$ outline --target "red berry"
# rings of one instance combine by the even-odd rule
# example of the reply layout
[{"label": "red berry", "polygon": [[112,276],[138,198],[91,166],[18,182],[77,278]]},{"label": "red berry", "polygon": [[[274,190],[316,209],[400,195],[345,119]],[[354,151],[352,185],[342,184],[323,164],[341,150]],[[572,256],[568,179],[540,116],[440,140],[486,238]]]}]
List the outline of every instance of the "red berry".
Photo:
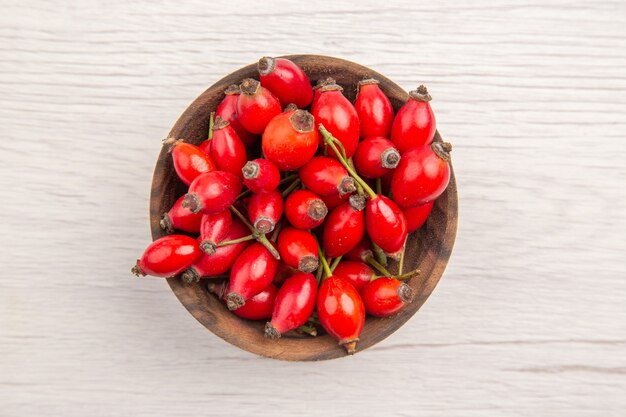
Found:
[{"label": "red berry", "polygon": [[234,202],[241,191],[242,187],[242,182],[238,177],[230,173],[221,171],[213,171],[198,176],[191,184],[187,193],[184,198],[182,205],[195,213],[201,211],[204,213],[215,213],[226,209]]},{"label": "red berry", "polygon": [[262,57],[258,63],[258,68],[261,85],[270,90],[279,100],[283,106],[293,103],[299,108],[305,108],[311,103],[313,96],[313,91],[309,79],[302,69],[290,60],[283,58]]},{"label": "red berry", "polygon": [[366,228],[369,235],[373,242],[377,244],[382,250],[389,254],[395,254],[402,249],[407,235],[407,227],[404,215],[398,206],[390,199],[382,195],[376,197],[369,200],[366,209]]},{"label": "red berry", "polygon": [[319,196],[308,190],[298,190],[291,193],[286,199],[284,208],[287,219],[292,226],[301,229],[312,229],[322,224],[328,212],[326,205]]},{"label": "red berry", "polygon": [[[239,243],[216,247],[215,253],[211,254],[204,253],[198,260],[180,276],[186,283],[196,282],[201,278],[218,276],[227,272],[244,249],[250,245],[252,241],[244,241]],[[232,223],[230,230],[223,240],[234,240],[249,235],[250,231],[239,219],[235,219]],[[199,243],[202,238],[198,238]]]},{"label": "red berry", "polygon": [[231,228],[232,222],[232,216],[230,210],[226,209],[216,213],[206,214],[202,216],[200,231],[200,247],[206,254],[213,254],[216,250],[216,245],[226,238]]},{"label": "red berry", "polygon": [[410,286],[394,278],[383,277],[374,280],[367,284],[361,293],[362,299],[367,313],[373,316],[380,317],[388,317],[396,313],[412,300],[413,296],[413,291]]},{"label": "red berry", "polygon": [[244,305],[247,300],[262,291],[270,285],[276,273],[278,265],[278,261],[262,244],[257,242],[252,244],[242,252],[236,260],[231,269],[230,278],[229,291],[225,297],[227,303],[227,307],[231,310],[237,309]]},{"label": "red berry", "polygon": [[[359,140],[359,118],[352,104],[342,93],[342,88],[336,84],[331,85],[327,85],[319,89],[320,95],[311,110],[315,119],[316,129],[321,123],[336,138],[342,143],[348,158],[354,154]],[[337,157],[330,148],[327,153],[333,157]],[[320,137],[320,147],[325,148],[324,142]]]},{"label": "red berry", "polygon": [[270,318],[273,312],[275,299],[278,292],[278,288],[275,285],[271,284],[269,286],[259,293],[247,300],[243,306],[231,311],[236,315],[242,318],[253,320],[264,320]]},{"label": "red berry", "polygon": [[279,101],[270,91],[263,87],[258,81],[249,78],[242,81],[241,88],[242,93],[238,98],[236,110],[241,124],[247,131],[256,134],[262,134],[271,119],[281,113],[281,106]]},{"label": "red berry", "polygon": [[430,144],[434,137],[436,126],[435,117],[430,105],[431,97],[425,86],[421,85],[418,89],[409,93],[409,99],[398,111],[393,122],[391,134],[391,140],[402,154],[409,150],[424,146]]},{"label": "red berry", "polygon": [[427,203],[436,199],[444,192],[449,182],[451,174],[450,159],[451,144],[436,142],[429,146],[412,150],[403,155],[400,163],[393,174],[391,188],[394,201],[402,207],[409,207]]},{"label": "red berry", "polygon": [[176,141],[171,149],[174,168],[178,176],[186,185],[190,185],[193,180],[204,173],[214,171],[216,167],[213,161],[206,153],[196,146],[191,144],[180,141]]},{"label": "red berry", "polygon": [[274,339],[278,338],[284,333],[288,331],[293,330],[305,324],[312,313],[315,305],[317,290],[317,283],[313,274],[300,272],[288,278],[279,290],[275,300],[273,312],[271,321],[266,324],[265,331],[265,336]]},{"label": "red berry", "polygon": [[322,325],[331,336],[338,340],[340,345],[343,345],[346,350],[349,354],[353,354],[356,349],[356,344],[364,324],[365,316],[365,311],[363,303],[356,289],[347,281],[341,278],[335,276],[331,276],[323,281],[320,286],[317,298],[317,311],[319,319]]},{"label": "red berry", "polygon": [[164,214],[160,222],[160,227],[168,233],[173,233],[175,229],[191,233],[198,233],[200,229],[200,225],[202,217],[202,213],[193,213],[182,206],[182,202],[185,196],[181,196],[174,204],[168,212]]},{"label": "red berry", "polygon": [[364,139],[366,138],[379,136],[384,137],[389,137],[394,116],[394,111],[389,99],[382,91],[379,86],[379,82],[374,79],[366,79],[359,82],[357,96],[354,106],[360,121],[360,137]]},{"label": "red berry", "polygon": [[353,195],[348,202],[342,204],[331,211],[324,224],[323,235],[323,246],[326,256],[333,258],[344,255],[356,246],[364,236],[365,232],[365,216],[363,210],[366,204],[363,196]]},{"label": "red berry", "polygon": [[331,210],[343,203],[347,202],[352,193],[346,193],[344,194],[337,194],[325,196],[320,196],[327,208]]},{"label": "red berry", "polygon": [[210,156],[220,171],[229,172],[243,179],[242,169],[247,161],[247,156],[245,146],[229,123],[218,116],[215,121],[213,133],[212,143],[210,149]]},{"label": "red berry", "polygon": [[198,259],[202,253],[195,239],[184,235],[169,235],[153,241],[146,249],[141,257],[132,269],[133,273],[138,276],[142,276],[149,275],[159,277],[172,277],[180,273],[186,269]]},{"label": "red berry", "polygon": [[310,160],[314,155],[317,149],[318,139],[318,134],[314,122],[313,116],[305,110],[289,110],[273,118],[266,128],[262,138],[262,147],[265,157],[276,165],[280,171],[288,171],[296,169],[302,166]]},{"label": "red berry", "polygon": [[298,272],[300,272],[296,269],[291,267],[286,264],[280,259],[276,275],[275,276],[273,282],[275,285],[280,286],[284,283],[286,279]]},{"label": "red berry", "polygon": [[354,248],[344,255],[343,259],[353,261],[359,261],[366,262],[367,257],[373,256],[373,252],[370,240],[366,235]]},{"label": "red berry", "polygon": [[248,202],[248,215],[249,219],[257,231],[263,234],[271,233],[282,216],[283,210],[283,199],[280,191],[275,190],[267,193],[254,193],[250,198]]},{"label": "red berry", "polygon": [[277,167],[270,161],[266,159],[256,159],[247,162],[242,169],[244,184],[253,192],[269,192],[274,190],[278,187],[280,180],[280,173]]},{"label": "red berry", "polygon": [[221,103],[218,106],[215,115],[220,117],[225,120],[228,121],[246,147],[253,145],[257,141],[258,136],[244,129],[239,120],[237,113],[237,104],[238,98],[241,93],[240,86],[238,85],[230,85],[225,91],[225,96]]},{"label": "red berry", "polygon": [[313,89],[314,94],[313,99],[311,106],[312,109],[314,107],[316,102],[319,98],[321,94],[320,91],[321,88],[327,85],[332,85],[336,84],[336,80],[332,77],[328,77],[323,79],[319,79]]},{"label": "red berry", "polygon": [[407,232],[412,233],[417,230],[425,223],[431,212],[435,201],[432,201],[419,206],[407,207],[402,209],[403,212],[407,221]]},{"label": "red berry", "polygon": [[299,170],[299,175],[303,184],[312,191],[322,196],[338,194],[345,194],[353,192],[356,190],[354,179],[349,176],[347,171],[341,163],[335,159],[320,156],[312,159],[301,168]]},{"label": "red berry", "polygon": [[311,272],[318,268],[318,254],[317,241],[313,235],[306,231],[290,227],[283,228],[278,237],[278,250],[282,260],[288,265],[303,272]]},{"label": "red berry", "polygon": [[346,280],[352,284],[356,290],[360,293],[365,286],[373,279],[376,274],[368,265],[363,262],[358,261],[342,260],[336,267],[333,272],[333,276],[339,277]]},{"label": "red berry", "polygon": [[353,158],[355,167],[358,173],[362,176],[368,178],[377,178],[382,177],[396,167],[400,161],[400,154],[395,147],[392,142],[382,137],[371,137],[360,142],[355,153]]}]

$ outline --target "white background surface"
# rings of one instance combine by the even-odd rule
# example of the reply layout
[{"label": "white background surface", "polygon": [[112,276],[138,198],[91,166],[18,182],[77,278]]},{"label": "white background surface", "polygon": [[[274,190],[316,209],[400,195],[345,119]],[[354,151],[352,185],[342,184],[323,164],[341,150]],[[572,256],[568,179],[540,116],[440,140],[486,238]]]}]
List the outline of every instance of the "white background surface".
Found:
[{"label": "white background surface", "polygon": [[[339,2],[73,1],[0,0],[0,199],[2,203],[0,306],[0,416],[291,416],[625,416],[626,401],[626,5],[623,1],[445,2],[360,1],[358,7]],[[132,279],[128,270],[149,240],[147,213],[149,184],[161,140],[187,104],[218,78],[266,54],[319,53],[346,58],[374,68],[409,89],[424,81],[432,91],[440,132],[455,144],[454,161],[460,194],[460,219],[457,243],[449,267],[433,296],[407,325],[376,347],[350,358],[320,363],[287,363],[259,358],[234,348],[209,333],[186,312],[161,279]]]}]

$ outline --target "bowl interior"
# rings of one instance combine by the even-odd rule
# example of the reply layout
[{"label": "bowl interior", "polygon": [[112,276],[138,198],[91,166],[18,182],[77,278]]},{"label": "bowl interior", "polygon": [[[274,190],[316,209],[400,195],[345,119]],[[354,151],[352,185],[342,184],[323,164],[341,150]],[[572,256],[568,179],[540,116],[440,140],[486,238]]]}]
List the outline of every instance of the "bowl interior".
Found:
[{"label": "bowl interior", "polygon": [[[186,284],[176,277],[167,280],[174,293],[191,314],[208,329],[223,339],[245,350],[268,357],[286,360],[323,360],[346,356],[345,351],[329,335],[321,335],[313,338],[287,335],[278,340],[268,340],[263,335],[264,322],[255,322],[241,319],[229,312],[223,304],[206,289],[206,279],[194,284]],[[409,281],[416,294],[415,299],[395,316],[385,319],[367,318],[357,349],[357,353],[381,341],[403,325],[425,302],[441,277],[450,256],[455,239],[457,222],[457,190],[454,173],[445,193],[436,201],[432,213],[424,226],[409,237],[405,258],[404,271],[419,267],[422,273]],[[396,112],[408,97],[407,93],[386,77],[366,67],[347,61],[330,57],[314,55],[293,55],[287,57],[299,65],[307,74],[313,84],[319,79],[331,76],[344,88],[344,94],[353,102],[355,97],[357,81],[372,77],[380,80],[380,87],[390,99]],[[207,138],[209,114],[215,110],[224,96],[223,91],[228,85],[239,82],[245,78],[258,78],[255,63],[236,71],[217,82],[193,101],[176,122],[169,135],[197,145]],[[179,180],[174,170],[170,155],[163,148],[156,163],[151,193],[150,214],[152,237],[156,239],[166,235],[159,226],[159,219],[186,190],[186,186]],[[437,131],[435,140],[442,140]]]}]

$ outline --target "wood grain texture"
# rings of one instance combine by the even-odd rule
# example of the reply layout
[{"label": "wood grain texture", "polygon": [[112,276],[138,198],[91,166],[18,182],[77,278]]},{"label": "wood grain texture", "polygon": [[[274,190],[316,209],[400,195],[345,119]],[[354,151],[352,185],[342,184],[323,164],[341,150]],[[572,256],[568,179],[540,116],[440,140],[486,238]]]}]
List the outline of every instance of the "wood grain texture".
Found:
[{"label": "wood grain texture", "polygon": [[[362,0],[358,8],[337,2],[189,2],[0,0],[0,122],[4,136],[0,144],[0,194],[4,221],[0,241],[0,416],[187,416],[191,414],[254,415],[439,416],[623,416],[626,405],[626,164],[626,29],[626,5],[620,1],[575,2],[567,1],[378,2]],[[163,280],[133,279],[127,271],[149,239],[148,204],[152,168],[163,137],[188,103],[216,80],[260,56],[317,52],[365,64],[409,90],[422,82],[429,86],[440,130],[455,146],[453,158],[459,189],[460,214],[457,242],[444,278],[423,308],[398,332],[364,353],[344,360],[315,363],[288,363],[261,359],[238,350],[206,331],[183,309]]]}]

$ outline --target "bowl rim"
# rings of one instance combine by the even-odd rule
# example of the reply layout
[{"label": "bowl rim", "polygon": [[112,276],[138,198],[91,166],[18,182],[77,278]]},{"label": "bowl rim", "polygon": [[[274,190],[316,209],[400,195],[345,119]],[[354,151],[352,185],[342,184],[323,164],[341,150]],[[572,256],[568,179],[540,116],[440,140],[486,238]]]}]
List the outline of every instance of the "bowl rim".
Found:
[{"label": "bowl rim", "polygon": [[[178,277],[166,279],[170,288],[193,317],[214,334],[245,351],[270,358],[293,361],[312,361],[332,359],[347,356],[343,348],[327,335],[308,338],[283,337],[275,341],[269,341],[260,334],[250,334],[250,328],[257,330],[258,324],[238,317],[233,314],[223,315],[228,311],[213,295],[209,294],[204,283],[185,284]],[[438,251],[434,255],[429,249],[418,261],[421,268],[426,261],[428,276],[421,277],[417,295],[413,301],[396,315],[387,319],[366,318],[366,322],[379,321],[387,325],[380,331],[359,342],[357,353],[370,347],[383,340],[402,326],[418,311],[430,295],[441,278],[449,260],[456,237],[458,218],[458,194],[454,171],[451,164],[451,178],[446,191],[435,203],[445,214],[444,234],[437,235]],[[178,118],[167,137],[177,137],[201,118],[206,121],[209,114],[223,98],[223,89],[237,80],[249,77],[251,72],[256,74],[256,62],[236,70],[219,80],[194,99]],[[381,89],[394,91],[393,100],[407,101],[409,95],[390,79],[367,67],[347,60],[326,56],[325,55],[287,55],[279,57],[290,59],[307,71],[310,66],[326,65],[336,71],[346,71],[357,74],[362,78],[378,78]],[[155,166],[151,188],[150,211],[151,232],[153,241],[165,235],[159,226],[159,220],[162,214],[159,204],[166,196],[171,198],[171,188],[164,174],[172,167],[168,149],[162,147]],[[435,134],[435,141],[442,141],[438,130]],[[415,232],[410,238],[415,238]]]}]

